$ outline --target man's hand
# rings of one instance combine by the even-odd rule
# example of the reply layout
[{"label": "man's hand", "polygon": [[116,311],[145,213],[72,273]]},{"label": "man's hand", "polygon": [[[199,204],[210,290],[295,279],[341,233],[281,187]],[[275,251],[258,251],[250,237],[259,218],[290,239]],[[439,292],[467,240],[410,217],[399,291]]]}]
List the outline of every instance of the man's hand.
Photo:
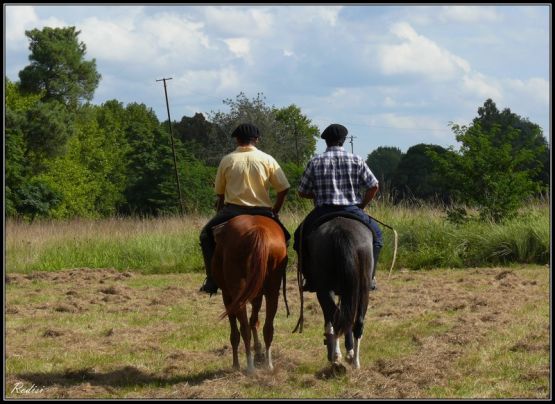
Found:
[{"label": "man's hand", "polygon": [[377,185],[373,187],[368,189],[365,194],[362,202],[360,204],[356,205],[363,210],[365,209],[367,205],[371,202],[375,195],[378,191],[379,187]]},{"label": "man's hand", "polygon": [[282,206],[284,202],[286,196],[289,190],[289,188],[277,193],[276,201],[272,209],[273,214],[277,217]]}]

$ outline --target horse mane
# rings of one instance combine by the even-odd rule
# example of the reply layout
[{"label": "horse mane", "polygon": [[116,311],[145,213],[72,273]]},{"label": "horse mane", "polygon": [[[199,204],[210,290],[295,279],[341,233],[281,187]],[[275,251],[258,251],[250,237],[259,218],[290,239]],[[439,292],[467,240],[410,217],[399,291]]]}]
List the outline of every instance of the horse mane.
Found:
[{"label": "horse mane", "polygon": [[[269,247],[267,230],[261,226],[254,226],[246,231],[241,241],[241,245],[250,250],[246,261],[247,271],[247,277],[245,285],[226,310],[220,317],[221,320],[228,315],[239,311],[251,300],[258,296],[263,287],[268,269]],[[240,265],[243,263],[237,262],[226,262],[226,265]]]}]

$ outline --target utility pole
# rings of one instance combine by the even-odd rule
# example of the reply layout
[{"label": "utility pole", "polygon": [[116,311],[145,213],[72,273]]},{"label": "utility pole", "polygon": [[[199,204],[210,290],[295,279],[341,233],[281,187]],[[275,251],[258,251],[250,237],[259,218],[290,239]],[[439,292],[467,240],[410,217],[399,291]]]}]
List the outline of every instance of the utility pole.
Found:
[{"label": "utility pole", "polygon": [[354,144],[353,139],[356,138],[358,138],[352,135],[350,137],[349,135],[351,147],[351,152],[354,153],[354,146],[353,146]]},{"label": "utility pole", "polygon": [[180,186],[178,173],[176,156],[173,136],[172,129],[170,114],[169,105],[166,86],[166,80],[170,80],[173,78],[165,78],[155,81],[163,81],[168,118],[168,122],[170,131],[170,136],[173,155],[176,182],[179,196],[180,208],[181,215],[184,215],[183,201]]},{"label": "utility pole", "polygon": [[298,143],[298,139],[297,126],[295,121],[293,119],[293,131],[295,138],[295,142],[296,158],[296,162],[298,166],[299,164],[299,156]]}]

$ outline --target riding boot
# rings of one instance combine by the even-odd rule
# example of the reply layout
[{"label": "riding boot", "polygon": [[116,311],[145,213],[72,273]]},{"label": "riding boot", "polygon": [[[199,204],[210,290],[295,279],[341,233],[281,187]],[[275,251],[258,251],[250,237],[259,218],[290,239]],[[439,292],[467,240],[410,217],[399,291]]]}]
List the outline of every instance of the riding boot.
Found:
[{"label": "riding boot", "polygon": [[204,282],[199,291],[209,293],[210,295],[217,294],[218,286],[212,277],[211,272],[211,263],[214,251],[214,247],[211,245],[210,240],[206,237],[202,237],[204,235],[201,235],[201,247],[205,264],[206,278]]},{"label": "riding boot", "polygon": [[373,248],[373,270],[370,279],[370,291],[378,289],[377,288],[376,277],[376,273],[378,260],[381,250],[382,247],[378,245],[374,245]]}]

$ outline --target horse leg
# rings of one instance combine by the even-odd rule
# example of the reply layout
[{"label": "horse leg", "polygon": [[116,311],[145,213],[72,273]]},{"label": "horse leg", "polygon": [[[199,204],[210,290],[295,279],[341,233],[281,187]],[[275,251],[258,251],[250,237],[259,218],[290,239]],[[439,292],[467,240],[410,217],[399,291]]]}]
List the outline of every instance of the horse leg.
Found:
[{"label": "horse leg", "polygon": [[334,295],[332,291],[326,292],[317,291],[317,297],[324,314],[325,328],[325,343],[327,346],[328,355],[327,356],[329,362],[333,363],[337,362],[341,355],[337,339],[334,333],[333,324],[333,318],[337,308],[334,299]]},{"label": "horse leg", "polygon": [[273,371],[273,367],[271,351],[271,345],[273,340],[274,332],[274,326],[273,324],[275,316],[277,312],[279,296],[279,288],[280,280],[278,277],[275,281],[277,285],[277,288],[272,288],[271,292],[267,293],[266,298],[266,314],[265,321],[263,329],[264,338],[266,350],[266,368]]},{"label": "horse leg", "polygon": [[262,303],[262,295],[258,296],[252,302],[252,309],[249,324],[254,341],[255,361],[257,363],[261,362],[264,358],[264,354],[262,350],[262,345],[259,339],[258,331],[259,323],[259,313]]},{"label": "horse leg", "polygon": [[238,348],[240,340],[240,333],[237,324],[237,318],[233,315],[229,315],[228,317],[230,325],[231,330],[230,335],[230,341],[232,346],[233,362],[233,369],[239,370],[240,368],[238,354]]},{"label": "horse leg", "polygon": [[251,331],[247,315],[247,310],[244,306],[239,312],[237,316],[239,320],[240,326],[240,332],[243,339],[244,344],[246,353],[247,365],[247,374],[253,374],[255,369],[254,366],[254,359],[251,350],[250,341],[251,343]]},{"label": "horse leg", "polygon": [[354,346],[353,337],[352,326],[350,326],[345,333],[345,338],[346,358],[347,362],[352,364],[354,360]]},{"label": "horse leg", "polygon": [[355,369],[360,369],[360,344],[363,332],[364,326],[364,320],[368,305],[368,300],[367,295],[362,297],[361,301],[359,303],[359,307],[358,311],[353,328],[354,343],[353,358],[351,363]]}]

